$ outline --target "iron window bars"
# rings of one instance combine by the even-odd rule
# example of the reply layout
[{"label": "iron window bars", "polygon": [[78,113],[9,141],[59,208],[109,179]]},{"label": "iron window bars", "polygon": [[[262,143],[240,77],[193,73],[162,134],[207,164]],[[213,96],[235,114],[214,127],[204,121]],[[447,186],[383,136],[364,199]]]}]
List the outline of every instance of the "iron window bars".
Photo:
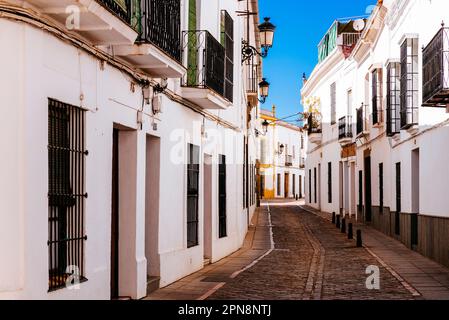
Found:
[{"label": "iron window bars", "polygon": [[444,24],[443,26],[423,51],[423,106],[440,106],[445,107],[449,102],[449,28],[444,27]]},{"label": "iron window bars", "polygon": [[199,244],[198,233],[199,216],[198,215],[199,187],[199,173],[200,169],[199,158],[199,154],[200,150],[198,146],[192,144],[188,144],[187,182],[187,245],[189,249],[196,246]]},{"label": "iron window bars", "polygon": [[279,196],[280,198],[281,194],[281,174],[277,174],[277,196]]},{"label": "iron window bars", "polygon": [[356,125],[356,132],[357,136],[361,135],[364,131],[364,108],[363,103],[362,106],[360,108],[356,109],[357,118]]},{"label": "iron window bars", "polygon": [[386,109],[386,115],[387,135],[391,137],[400,132],[401,125],[400,102],[401,97],[400,94],[401,83],[400,80],[400,63],[396,62],[390,62],[387,67],[387,86]]},{"label": "iron window bars", "polygon": [[348,138],[352,138],[353,136],[352,116],[346,116],[339,119],[339,140],[342,140]]},{"label": "iron window bars", "polygon": [[414,125],[418,124],[418,74],[418,39],[414,38],[407,38],[401,46],[401,113],[401,129],[406,129]]},{"label": "iron window bars", "polygon": [[85,147],[85,111],[78,107],[66,104],[49,98],[48,103],[48,201],[49,208],[48,225],[49,281],[49,292],[71,285],[73,280],[86,281],[84,270],[84,241],[88,239],[84,232],[84,212],[86,195],[85,188],[85,163],[88,152]]},{"label": "iron window bars", "polygon": [[220,155],[219,158],[219,238],[227,237],[227,194],[226,159],[226,155]]},{"label": "iron window bars", "polygon": [[225,68],[224,91],[224,97],[228,100],[232,102],[233,100],[233,95],[234,67],[234,22],[233,20],[227,11],[223,10],[221,12],[221,42],[225,49]]},{"label": "iron window bars", "polygon": [[380,163],[379,166],[379,209],[381,215],[383,213],[384,205],[384,172],[383,163]]},{"label": "iron window bars", "polygon": [[372,73],[372,115],[373,125],[381,124],[383,120],[382,117],[382,89],[383,73],[381,68],[377,68]]},{"label": "iron window bars", "polygon": [[309,175],[308,177],[309,183],[308,187],[309,191],[309,202],[311,205],[312,201],[312,171],[313,170],[309,169]]},{"label": "iron window bars", "polygon": [[181,9],[180,0],[166,0],[162,1],[158,0],[142,0],[136,2],[140,4],[140,8],[136,8],[136,10],[140,10],[139,36],[137,42],[147,42],[153,44],[165,52],[172,58],[181,63]]},{"label": "iron window bars", "polygon": [[258,94],[259,86],[259,65],[254,61],[257,60],[253,57],[252,59],[248,60],[246,67],[247,73],[247,82],[246,89],[248,93],[257,94]]},{"label": "iron window bars", "polygon": [[330,161],[328,164],[328,203],[331,204],[332,202],[332,164]]},{"label": "iron window bars", "polygon": [[187,72],[182,81],[182,85],[186,87],[192,87],[204,89],[211,89],[223,97],[225,93],[225,48],[207,31],[183,31],[183,52],[184,64],[187,68]]}]

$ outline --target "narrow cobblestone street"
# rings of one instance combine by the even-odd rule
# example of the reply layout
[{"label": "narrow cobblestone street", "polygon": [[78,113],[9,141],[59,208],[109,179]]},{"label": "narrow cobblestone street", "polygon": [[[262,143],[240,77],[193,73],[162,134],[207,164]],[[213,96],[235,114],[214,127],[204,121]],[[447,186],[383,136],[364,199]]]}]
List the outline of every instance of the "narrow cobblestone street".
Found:
[{"label": "narrow cobblestone street", "polygon": [[[390,266],[367,248],[357,248],[354,240],[350,240],[324,216],[305,209],[296,202],[272,202],[261,207],[253,221],[255,225],[249,235],[244,248],[233,255],[168,287],[157,291],[148,297],[153,300],[163,299],[260,300],[382,300],[398,300],[423,299],[428,298],[419,292]],[[426,291],[439,294],[430,298],[448,298],[449,270],[436,264],[433,269],[438,268],[438,276],[441,281],[437,283],[430,275],[421,274],[419,285],[427,284]],[[380,290],[370,290],[366,288],[366,269],[370,266],[377,266],[380,270]],[[400,252],[403,260],[409,255],[419,262],[430,266],[433,262],[409,250]],[[389,247],[396,245],[393,239],[386,238]]]},{"label": "narrow cobblestone street", "polygon": [[365,249],[356,248],[354,241],[350,241],[331,224],[319,217],[296,206],[284,205],[270,205],[269,209],[272,217],[275,250],[268,256],[252,268],[231,281],[210,298],[213,299],[295,299],[412,299],[412,295],[385,269],[381,267],[381,290],[367,290],[365,284],[367,276],[365,273],[367,266],[379,264]]}]

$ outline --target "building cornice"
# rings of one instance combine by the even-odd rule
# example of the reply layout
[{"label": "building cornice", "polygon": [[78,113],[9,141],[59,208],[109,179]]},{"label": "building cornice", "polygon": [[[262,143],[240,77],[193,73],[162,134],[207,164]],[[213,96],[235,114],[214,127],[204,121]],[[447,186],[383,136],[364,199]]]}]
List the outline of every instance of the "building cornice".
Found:
[{"label": "building cornice", "polygon": [[301,96],[303,97],[308,96],[323,78],[327,74],[339,63],[345,61],[344,56],[340,48],[338,46],[329,57],[322,62],[316,66],[311,75],[301,90]]}]

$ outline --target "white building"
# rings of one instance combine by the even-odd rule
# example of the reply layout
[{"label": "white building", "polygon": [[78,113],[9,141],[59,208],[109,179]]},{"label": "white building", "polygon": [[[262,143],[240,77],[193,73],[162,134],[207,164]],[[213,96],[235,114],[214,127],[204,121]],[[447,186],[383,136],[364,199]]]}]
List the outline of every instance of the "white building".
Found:
[{"label": "white building", "polygon": [[[342,29],[338,30],[335,46],[329,45],[330,50],[322,55],[322,61],[318,64],[302,90],[302,97],[321,97],[321,127],[313,126],[309,127],[310,146],[306,165],[307,181],[307,204],[323,211],[350,215],[369,224],[402,242],[409,247],[445,265],[449,265],[449,242],[446,235],[449,225],[449,200],[447,196],[449,170],[447,166],[449,155],[445,147],[449,132],[447,125],[449,117],[446,112],[449,68],[447,63],[449,42],[448,29],[441,26],[441,21],[449,21],[449,2],[442,0],[433,1],[392,0],[379,1],[369,19],[355,22],[364,28],[359,34]],[[354,26],[354,21],[345,22]]]},{"label": "white building", "polygon": [[260,117],[261,123],[268,123],[267,132],[260,137],[260,174],[261,198],[265,199],[288,198],[302,198],[304,194],[304,171],[306,152],[306,136],[301,128],[295,125],[277,118],[275,105],[271,111],[261,110]]},{"label": "white building", "polygon": [[[241,247],[255,207],[256,122],[257,114],[257,85],[261,78],[261,62],[257,58],[250,64],[241,64],[241,39],[249,39],[251,44],[260,50],[258,14],[249,16],[250,34],[246,34],[247,20],[235,12],[247,9],[247,3],[234,0],[172,0],[168,1],[86,0],[49,1],[44,0],[8,1],[0,3],[0,56],[1,72],[0,143],[3,149],[0,188],[0,299],[108,299],[112,297],[143,298],[148,288],[163,287],[202,268],[205,263],[218,261]],[[258,12],[258,1],[249,1],[250,12]],[[67,282],[82,281],[78,286],[67,288]]]}]

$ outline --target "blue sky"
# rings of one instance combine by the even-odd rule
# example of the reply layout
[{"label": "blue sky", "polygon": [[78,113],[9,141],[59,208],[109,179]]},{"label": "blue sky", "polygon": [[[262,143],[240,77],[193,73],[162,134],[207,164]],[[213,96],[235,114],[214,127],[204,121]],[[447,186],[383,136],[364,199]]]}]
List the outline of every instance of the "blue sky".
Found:
[{"label": "blue sky", "polygon": [[270,51],[268,56],[264,61],[264,75],[270,83],[270,95],[265,104],[262,108],[271,110],[271,105],[276,104],[278,117],[288,116],[302,110],[300,94],[303,71],[309,76],[317,62],[317,46],[320,41],[335,19],[364,15],[369,7],[376,4],[377,0],[345,0],[341,1],[329,0],[259,0],[261,22],[265,16],[271,17],[271,22],[277,26],[274,46]]}]

